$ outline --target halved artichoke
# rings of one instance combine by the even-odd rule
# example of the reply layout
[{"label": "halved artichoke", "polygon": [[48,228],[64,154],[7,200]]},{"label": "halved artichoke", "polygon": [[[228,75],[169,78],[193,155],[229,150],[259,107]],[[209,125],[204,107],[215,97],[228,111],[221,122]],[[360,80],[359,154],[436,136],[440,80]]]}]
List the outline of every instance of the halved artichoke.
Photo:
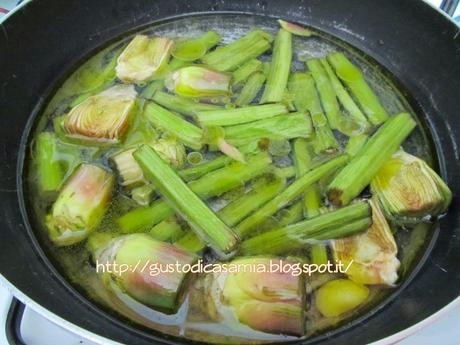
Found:
[{"label": "halved artichoke", "polygon": [[181,96],[188,97],[202,97],[225,96],[230,95],[230,85],[231,75],[224,73],[215,71],[211,69],[199,66],[186,66],[172,73],[166,81],[166,85],[169,90]]},{"label": "halved artichoke", "polygon": [[49,231],[51,240],[58,246],[64,246],[73,244],[84,240],[100,223],[105,213],[109,203],[113,186],[114,178],[109,172],[95,165],[81,164],[77,169],[68,179],[53,206],[51,212],[46,218],[46,225]]},{"label": "halved artichoke", "polygon": [[381,210],[377,200],[371,199],[369,202],[372,208],[372,226],[364,233],[332,241],[333,254],[336,261],[340,261],[344,266],[344,268],[349,267],[346,273],[350,279],[358,283],[370,285],[371,284],[378,284],[393,285],[399,277],[397,273],[400,263],[396,256],[397,254],[397,246],[390,228]]},{"label": "halved artichoke", "polygon": [[[303,305],[305,294],[303,277],[294,275],[289,272],[270,272],[270,261],[279,262],[275,259],[264,257],[246,257],[233,260],[230,264],[239,266],[241,271],[234,273],[226,273],[222,289],[223,304],[230,306],[236,318],[242,323],[256,330],[269,333],[302,336],[304,332],[305,323]],[[259,268],[256,273],[242,267],[250,267],[244,265],[251,265]],[[287,259],[284,263],[290,263]]]},{"label": "halved artichoke", "polygon": [[67,136],[74,138],[96,143],[110,143],[114,144],[120,142],[129,127],[130,118],[135,108],[137,95],[133,86],[121,85],[116,85],[94,96],[90,97],[75,107],[64,117],[63,124],[63,128]]},{"label": "halved artichoke", "polygon": [[124,82],[129,83],[141,83],[149,80],[153,78],[155,74],[161,72],[168,63],[173,45],[173,41],[169,38],[161,37],[150,38],[144,35],[137,35],[128,45],[121,54],[118,59],[116,69],[117,77]]},{"label": "halved artichoke", "polygon": [[[127,294],[138,301],[150,307],[166,313],[174,313],[180,304],[185,286],[185,279],[189,275],[176,267],[182,268],[186,265],[192,265],[196,262],[197,257],[171,244],[158,241],[146,234],[133,234],[115,238],[105,245],[103,249],[94,248],[92,252],[97,254],[97,265],[116,264],[117,270],[113,266],[112,270],[102,270],[103,279],[108,279],[114,282]],[[110,284],[106,284],[109,289]]]},{"label": "halved artichoke", "polygon": [[427,163],[419,158],[400,150],[391,157],[380,170],[371,183],[372,192],[377,196],[386,215],[392,220],[400,224],[409,224],[418,222],[429,217],[434,217],[446,212],[452,198],[450,189],[434,170],[429,167]]}]

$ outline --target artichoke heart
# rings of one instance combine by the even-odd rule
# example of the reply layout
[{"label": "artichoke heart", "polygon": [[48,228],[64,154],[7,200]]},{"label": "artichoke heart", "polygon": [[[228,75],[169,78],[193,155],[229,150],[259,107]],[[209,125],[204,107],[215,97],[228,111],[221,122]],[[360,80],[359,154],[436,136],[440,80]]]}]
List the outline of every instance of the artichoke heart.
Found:
[{"label": "artichoke heart", "polygon": [[119,79],[127,83],[133,83],[140,84],[153,78],[155,74],[163,70],[168,63],[173,45],[173,41],[167,38],[161,37],[150,38],[144,35],[137,35],[128,45],[118,58],[116,69],[116,74]]},{"label": "artichoke heart", "polygon": [[166,81],[166,86],[170,91],[174,92],[178,95],[185,97],[202,97],[225,96],[230,95],[230,87],[231,75],[226,73],[218,72],[208,68],[197,66],[186,66],[172,73]]},{"label": "artichoke heart", "polygon": [[[301,336],[304,332],[304,318],[303,305],[305,294],[303,277],[292,274],[292,272],[270,271],[270,266],[280,260],[266,257],[244,257],[233,260],[230,264],[238,268],[221,274],[221,300],[224,305],[230,307],[239,322],[255,330],[269,333]],[[293,264],[286,259],[285,263]]]},{"label": "artichoke heart", "polygon": [[378,198],[384,211],[389,219],[399,224],[408,224],[415,223],[428,217],[435,217],[445,212],[450,204],[452,196],[450,189],[434,170],[429,167],[427,163],[419,158],[400,150],[397,152],[385,163],[371,183],[371,187],[373,192]]},{"label": "artichoke heart", "polygon": [[51,240],[58,246],[64,246],[73,244],[84,240],[100,223],[105,213],[111,198],[111,194],[114,180],[113,175],[98,166],[87,164],[82,164],[69,178],[64,186],[52,208],[51,212],[46,218],[46,225],[49,231]]},{"label": "artichoke heart", "polygon": [[348,269],[346,273],[352,281],[362,284],[378,284],[393,285],[398,278],[397,271],[400,265],[400,263],[396,256],[397,252],[397,246],[389,225],[382,212],[377,201],[373,199],[369,201],[372,208],[372,226],[364,233],[332,241],[333,252],[335,260],[340,262]]},{"label": "artichoke heart", "polygon": [[123,292],[139,302],[145,305],[169,314],[176,312],[182,301],[186,287],[185,281],[189,273],[175,267],[195,264],[197,257],[171,244],[159,241],[146,234],[131,234],[117,237],[98,248],[93,248],[93,253],[96,257],[98,263],[104,265],[116,263],[120,269],[111,271],[103,270],[102,277],[108,288],[111,289],[110,281],[114,282]]},{"label": "artichoke heart", "polygon": [[63,128],[67,135],[72,138],[81,139],[90,142],[109,143],[114,144],[120,142],[129,127],[130,118],[135,108],[136,100],[136,92],[132,86],[120,85],[116,85],[96,95],[89,98],[75,107],[64,117]]}]

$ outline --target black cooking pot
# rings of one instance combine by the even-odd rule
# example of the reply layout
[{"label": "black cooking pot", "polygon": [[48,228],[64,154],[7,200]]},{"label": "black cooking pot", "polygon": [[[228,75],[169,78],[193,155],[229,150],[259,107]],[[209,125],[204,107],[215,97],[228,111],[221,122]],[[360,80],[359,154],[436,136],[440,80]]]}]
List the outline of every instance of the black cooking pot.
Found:
[{"label": "black cooking pot", "polygon": [[133,326],[105,312],[88,301],[67,282],[44,254],[36,238],[24,205],[23,184],[24,159],[28,136],[36,117],[57,86],[82,58],[99,47],[129,31],[133,31],[155,22],[188,15],[220,13],[247,14],[280,18],[307,25],[342,39],[373,58],[396,78],[432,136],[440,171],[453,191],[454,199],[449,212],[441,221],[421,262],[410,277],[381,305],[359,319],[335,331],[302,343],[363,344],[383,338],[412,326],[436,312],[458,297],[460,290],[460,216],[459,208],[460,178],[460,29],[444,15],[420,0],[266,0],[257,1],[237,0],[196,0],[192,1],[170,0],[41,0],[27,3],[0,26],[0,157],[2,164],[0,171],[0,271],[20,298],[36,304],[85,330],[126,344],[166,344],[186,342]]}]

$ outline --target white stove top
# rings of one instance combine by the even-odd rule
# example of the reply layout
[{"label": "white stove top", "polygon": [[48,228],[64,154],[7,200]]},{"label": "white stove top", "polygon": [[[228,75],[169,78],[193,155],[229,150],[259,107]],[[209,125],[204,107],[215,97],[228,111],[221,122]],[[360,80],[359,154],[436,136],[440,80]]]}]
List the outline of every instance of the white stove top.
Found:
[{"label": "white stove top", "polygon": [[[19,328],[22,343],[14,344],[10,344],[5,327],[0,327],[0,344],[13,345],[99,345],[65,329],[42,316],[31,308],[26,306],[22,315]],[[398,345],[431,345],[435,344],[450,345],[456,345],[460,344],[460,304],[448,313],[444,315],[439,319],[401,341],[397,342]],[[0,325],[6,325],[8,313],[12,302],[13,297],[9,290],[0,284]],[[9,10],[13,9],[21,0],[0,0],[0,18]],[[441,4],[442,0],[426,0],[438,8]],[[460,5],[454,16],[455,17],[460,17]],[[109,345],[110,341],[106,340],[103,345]]]}]

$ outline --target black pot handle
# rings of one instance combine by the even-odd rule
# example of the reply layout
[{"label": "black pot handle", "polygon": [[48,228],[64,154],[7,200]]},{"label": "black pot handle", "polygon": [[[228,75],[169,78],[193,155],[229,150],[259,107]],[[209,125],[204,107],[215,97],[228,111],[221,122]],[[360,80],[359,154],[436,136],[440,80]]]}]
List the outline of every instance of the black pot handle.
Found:
[{"label": "black pot handle", "polygon": [[442,2],[440,6],[441,11],[442,10],[450,16],[453,16],[459,4],[460,0],[442,0]]}]

